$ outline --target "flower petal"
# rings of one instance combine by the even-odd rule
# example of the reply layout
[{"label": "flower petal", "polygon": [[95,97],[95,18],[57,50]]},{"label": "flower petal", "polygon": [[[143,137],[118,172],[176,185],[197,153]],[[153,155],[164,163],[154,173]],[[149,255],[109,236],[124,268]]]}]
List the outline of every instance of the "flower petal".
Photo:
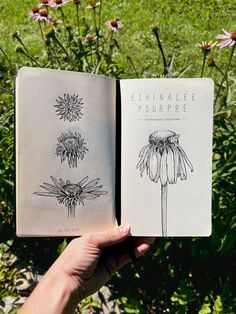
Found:
[{"label": "flower petal", "polygon": [[231,38],[231,34],[230,36],[222,34],[220,34],[215,37],[218,39],[227,39]]},{"label": "flower petal", "polygon": [[170,146],[167,145],[166,147],[167,151],[167,178],[169,183],[171,184],[175,183],[174,168],[174,155],[172,150]]},{"label": "flower petal", "polygon": [[231,34],[224,29],[222,27],[222,30],[226,35],[231,36]]},{"label": "flower petal", "polygon": [[161,158],[160,179],[162,185],[165,185],[167,182],[167,152],[165,148],[164,148]]}]

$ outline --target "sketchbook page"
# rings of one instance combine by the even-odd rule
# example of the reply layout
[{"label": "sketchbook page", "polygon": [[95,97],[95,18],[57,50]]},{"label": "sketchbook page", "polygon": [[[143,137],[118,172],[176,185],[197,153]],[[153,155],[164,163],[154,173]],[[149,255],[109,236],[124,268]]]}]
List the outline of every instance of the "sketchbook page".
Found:
[{"label": "sketchbook page", "polygon": [[133,235],[160,236],[209,236],[211,232],[211,177],[213,110],[213,81],[205,78],[187,79],[143,79],[121,80],[122,139],[121,154],[121,221],[131,223],[131,230]]},{"label": "sketchbook page", "polygon": [[114,227],[115,223],[115,95],[116,81],[110,78],[83,73],[47,69],[29,68],[25,67],[20,70],[16,82],[16,173],[17,234],[21,236],[70,236],[81,235],[88,232],[94,232]]}]

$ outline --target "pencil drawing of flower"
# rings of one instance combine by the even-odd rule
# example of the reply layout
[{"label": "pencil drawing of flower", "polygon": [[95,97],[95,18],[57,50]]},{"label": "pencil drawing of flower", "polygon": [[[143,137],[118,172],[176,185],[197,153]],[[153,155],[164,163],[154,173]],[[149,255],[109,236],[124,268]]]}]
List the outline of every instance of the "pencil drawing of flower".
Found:
[{"label": "pencil drawing of flower", "polygon": [[220,34],[216,36],[217,39],[221,39],[223,41],[219,43],[216,45],[219,46],[221,48],[228,46],[232,46],[235,45],[236,39],[236,32],[230,33],[223,29],[222,30],[224,34]]},{"label": "pencil drawing of flower", "polygon": [[109,192],[101,190],[102,185],[98,185],[100,179],[98,178],[88,182],[88,176],[84,177],[82,180],[77,183],[71,183],[70,179],[65,182],[61,179],[58,180],[52,176],[51,177],[53,184],[44,182],[40,187],[46,191],[36,192],[32,193],[35,195],[49,197],[55,197],[59,203],[66,206],[68,210],[68,218],[75,218],[75,209],[78,204],[84,206],[84,202],[87,200],[93,200],[103,195],[105,195]]},{"label": "pencil drawing of flower", "polygon": [[71,95],[68,93],[64,93],[64,97],[58,97],[58,99],[56,99],[57,104],[53,107],[57,108],[56,112],[60,117],[61,120],[62,118],[65,122],[67,120],[71,122],[73,121],[80,120],[83,114],[82,113],[82,109],[83,101],[82,103],[83,98],[79,98],[79,96],[74,94],[75,95]]},{"label": "pencil drawing of flower", "polygon": [[160,182],[161,186],[161,200],[162,222],[162,235],[165,236],[167,235],[167,184],[176,184],[179,177],[182,181],[187,179],[187,167],[189,167],[191,171],[193,171],[193,167],[185,152],[179,144],[179,135],[172,131],[168,130],[160,130],[152,133],[149,137],[149,144],[142,148],[139,154],[140,159],[137,165],[137,169],[139,169],[141,177],[142,177],[145,170],[151,181],[155,183]]},{"label": "pencil drawing of flower", "polygon": [[62,133],[60,137],[58,137],[58,143],[56,149],[56,155],[61,157],[61,163],[67,159],[69,167],[71,168],[77,167],[77,163],[80,158],[82,161],[88,149],[86,148],[84,140],[80,134],[75,132],[76,133],[69,132],[68,134],[66,133]]}]

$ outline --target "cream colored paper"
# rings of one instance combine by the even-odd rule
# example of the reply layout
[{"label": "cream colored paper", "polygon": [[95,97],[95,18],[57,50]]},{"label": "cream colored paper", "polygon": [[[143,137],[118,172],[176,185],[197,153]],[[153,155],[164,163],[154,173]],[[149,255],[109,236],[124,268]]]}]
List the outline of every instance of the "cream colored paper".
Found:
[{"label": "cream colored paper", "polygon": [[[213,101],[213,82],[209,79],[193,79],[143,79],[121,80],[121,89],[122,126],[121,169],[121,221],[131,223],[132,235],[201,236],[209,236],[211,232],[211,169],[212,147]],[[186,180],[177,179],[177,183],[167,184],[167,207],[166,216],[167,232],[163,235],[163,230],[161,185],[160,178],[156,183],[150,179],[146,167],[141,177],[140,170],[136,167],[140,160],[139,154],[142,148],[149,144],[149,136],[156,131],[160,132],[154,134],[166,134],[170,131],[175,133],[179,140],[179,145],[184,151],[193,168],[193,172],[185,162],[187,176]],[[173,144],[169,145],[174,149]],[[152,167],[156,166],[151,162]]]},{"label": "cream colored paper", "polygon": [[[72,236],[112,228],[115,224],[115,109],[116,81],[105,77],[82,73],[44,69],[28,68],[23,68],[19,71],[16,81],[16,180],[17,234],[21,236],[62,236],[67,235]],[[103,185],[96,190],[108,192],[106,195],[101,195],[94,199],[84,199],[84,206],[77,201],[75,208],[75,217],[68,217],[68,205],[59,202],[57,198],[39,195],[46,191],[42,186],[46,184],[54,185],[51,176],[57,179],[68,180],[73,184],[72,187],[88,175],[87,183],[95,179],[100,178],[98,185]],[[80,134],[84,140],[87,150],[83,160],[77,159],[77,167],[69,167],[67,158],[63,162],[56,154],[58,139],[63,133],[68,135],[70,132]],[[64,98],[64,94],[76,95],[83,100],[81,119],[74,121],[65,120],[60,118],[56,111],[56,99]]]}]

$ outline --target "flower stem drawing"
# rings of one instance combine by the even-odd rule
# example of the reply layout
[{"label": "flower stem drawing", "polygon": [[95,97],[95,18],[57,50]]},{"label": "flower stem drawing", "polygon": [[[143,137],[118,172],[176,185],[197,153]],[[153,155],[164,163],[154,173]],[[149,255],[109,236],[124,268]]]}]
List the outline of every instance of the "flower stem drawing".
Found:
[{"label": "flower stem drawing", "polygon": [[192,165],[185,152],[179,144],[179,139],[180,135],[172,131],[168,130],[154,131],[149,137],[149,144],[142,148],[139,154],[140,159],[137,165],[137,168],[140,172],[142,178],[144,171],[144,169],[152,182],[157,183],[160,181],[161,187],[161,206],[162,236],[167,236],[167,198],[168,184],[176,184],[178,177],[182,180],[187,180],[187,170],[186,166],[190,167],[191,172],[194,170]]},{"label": "flower stem drawing", "polygon": [[61,163],[67,159],[69,167],[71,168],[77,167],[77,163],[80,158],[82,161],[88,149],[86,148],[84,140],[80,134],[75,132],[75,133],[70,132],[68,133],[62,133],[60,137],[58,137],[58,143],[56,149],[56,155],[61,157]]},{"label": "flower stem drawing", "polygon": [[100,178],[97,178],[87,183],[88,179],[88,176],[84,177],[82,180],[77,183],[71,183],[69,179],[65,182],[61,179],[58,180],[52,176],[51,177],[53,184],[44,182],[40,187],[46,191],[37,192],[33,192],[34,195],[50,197],[55,197],[60,204],[64,204],[68,210],[68,218],[75,218],[75,210],[76,206],[82,204],[84,207],[84,200],[92,200],[97,198],[102,195],[105,195],[109,192],[101,190],[102,185],[98,185]]}]

